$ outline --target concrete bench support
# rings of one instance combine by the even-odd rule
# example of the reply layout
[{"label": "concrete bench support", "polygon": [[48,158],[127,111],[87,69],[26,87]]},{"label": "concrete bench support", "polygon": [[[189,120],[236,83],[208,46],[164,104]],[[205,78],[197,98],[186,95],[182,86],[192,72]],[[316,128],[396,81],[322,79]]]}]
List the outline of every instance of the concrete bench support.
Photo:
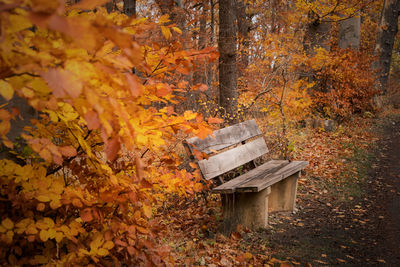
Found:
[{"label": "concrete bench support", "polygon": [[222,202],[224,222],[223,225],[223,231],[228,233],[236,230],[235,227],[239,224],[250,229],[255,229],[265,227],[268,225],[268,197],[271,192],[271,188],[268,187],[263,190],[257,193],[241,193],[225,194],[221,195],[222,197]]},{"label": "concrete bench support", "polygon": [[282,211],[293,211],[295,208],[296,195],[299,175],[300,177],[300,172],[298,172],[269,187],[257,193],[250,192],[248,193],[240,193],[236,192],[232,194],[221,194],[224,222],[221,230],[224,232],[229,233],[236,230],[235,227],[239,224],[250,229],[265,228],[268,224],[268,214],[273,212]]},{"label": "concrete bench support", "polygon": [[300,171],[290,176],[271,186],[271,193],[269,196],[268,212],[287,211],[294,211],[295,207],[296,196],[298,181],[299,176],[300,178]]}]

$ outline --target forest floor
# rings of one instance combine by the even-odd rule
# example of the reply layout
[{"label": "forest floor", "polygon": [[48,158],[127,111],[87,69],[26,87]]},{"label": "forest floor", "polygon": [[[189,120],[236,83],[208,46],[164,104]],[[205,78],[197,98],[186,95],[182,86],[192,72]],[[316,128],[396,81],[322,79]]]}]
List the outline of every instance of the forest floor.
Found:
[{"label": "forest floor", "polygon": [[221,217],[218,196],[210,195],[192,200],[177,200],[171,208],[167,208],[162,212],[166,228],[164,242],[168,242],[172,250],[172,255],[177,266],[328,266],[336,265],[345,266],[400,266],[400,201],[400,114],[397,112],[375,118],[359,118],[348,124],[340,127],[333,133],[319,132],[314,129],[298,134],[296,158],[310,161],[310,165],[300,180],[297,201],[298,210],[294,213],[279,213],[270,215],[269,227],[255,231],[240,228],[228,238],[217,232]]},{"label": "forest floor", "polygon": [[271,227],[252,235],[247,241],[251,243],[259,242],[268,244],[271,250],[271,256],[294,264],[318,266],[322,265],[361,266],[381,265],[388,266],[400,266],[400,131],[400,116],[394,116],[381,121],[376,127],[379,139],[368,151],[354,144],[354,154],[345,160],[351,161],[356,169],[356,176],[350,180],[338,186],[326,181],[318,181],[318,177],[313,177],[315,182],[314,187],[303,186],[300,190],[299,197],[299,213],[289,216],[276,215],[271,223]]}]

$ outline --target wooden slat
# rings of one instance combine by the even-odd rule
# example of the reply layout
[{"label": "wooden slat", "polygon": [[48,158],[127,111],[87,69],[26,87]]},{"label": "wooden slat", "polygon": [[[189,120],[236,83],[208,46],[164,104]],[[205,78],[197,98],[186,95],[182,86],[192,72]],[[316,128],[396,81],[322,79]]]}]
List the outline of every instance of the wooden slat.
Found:
[{"label": "wooden slat", "polygon": [[217,187],[215,187],[212,191],[216,193],[233,193],[238,186],[247,182],[252,179],[259,177],[260,175],[265,176],[271,173],[275,172],[289,163],[287,160],[271,160],[256,168],[251,170],[244,174],[221,185]]},{"label": "wooden slat", "polygon": [[[256,136],[260,135],[261,133],[254,119],[227,127],[213,132],[213,135],[211,135],[202,140],[201,138],[195,137],[185,140],[189,145],[190,149],[195,149],[201,152],[209,154],[213,152],[213,151],[217,151],[239,143],[246,140]],[[190,145],[191,143],[194,147]]]},{"label": "wooden slat", "polygon": [[204,178],[208,180],[213,178],[224,173],[242,165],[268,152],[268,149],[265,142],[263,136],[253,141],[226,151],[211,157],[207,160],[205,159],[198,162],[199,166]]},{"label": "wooden slat", "polygon": [[260,176],[254,179],[248,181],[238,186],[236,189],[237,192],[258,192],[280,181],[285,178],[290,176],[301,170],[307,166],[308,166],[308,161],[293,161],[288,164],[274,173],[270,173],[265,175]]}]

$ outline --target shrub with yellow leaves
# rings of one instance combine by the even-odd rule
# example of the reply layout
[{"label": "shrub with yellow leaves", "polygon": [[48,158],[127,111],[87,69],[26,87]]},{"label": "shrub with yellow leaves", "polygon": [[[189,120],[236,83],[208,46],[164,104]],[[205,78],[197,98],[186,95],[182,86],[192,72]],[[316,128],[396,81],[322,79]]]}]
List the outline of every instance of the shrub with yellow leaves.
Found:
[{"label": "shrub with yellow leaves", "polygon": [[[17,96],[26,99],[28,104],[40,113],[40,118],[33,121],[21,136],[24,141],[26,153],[16,154],[19,162],[6,159],[0,160],[0,263],[15,266],[42,264],[54,266],[98,264],[159,265],[171,262],[167,247],[156,246],[154,240],[158,231],[153,216],[153,206],[162,198],[157,196],[169,193],[188,194],[201,189],[198,177],[177,168],[180,159],[168,148],[175,143],[176,132],[193,133],[204,138],[211,131],[200,115],[188,112],[181,116],[174,112],[172,105],[177,103],[174,92],[180,87],[164,81],[172,81],[177,72],[187,72],[198,54],[194,51],[179,51],[179,42],[167,42],[173,34],[179,34],[180,30],[168,24],[168,19],[165,15],[156,23],[115,13],[108,14],[101,6],[94,11],[87,11],[106,1],[84,1],[72,6],[65,6],[59,1],[0,1],[0,24],[4,25],[0,42],[0,95],[8,101]],[[0,107],[0,139],[11,154],[16,147],[8,134],[18,113],[7,103]],[[163,42],[153,43],[146,36],[156,33]]]}]

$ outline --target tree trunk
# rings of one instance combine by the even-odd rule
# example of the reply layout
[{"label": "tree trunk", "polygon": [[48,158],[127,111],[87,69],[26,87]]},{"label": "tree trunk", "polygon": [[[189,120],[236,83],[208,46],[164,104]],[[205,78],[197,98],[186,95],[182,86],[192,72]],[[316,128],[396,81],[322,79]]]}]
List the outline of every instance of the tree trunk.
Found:
[{"label": "tree trunk", "polygon": [[[215,25],[215,2],[212,0],[210,0],[210,14],[211,18],[210,25],[210,46],[214,46]],[[213,69],[214,63],[209,63],[208,66],[208,83],[209,89],[214,81],[214,74]]]},{"label": "tree trunk", "polygon": [[382,94],[385,94],[387,90],[387,84],[389,76],[390,70],[391,60],[395,37],[398,31],[398,19],[400,11],[400,0],[385,0],[383,8],[380,22],[378,30],[378,34],[377,41],[375,49],[375,54],[379,57],[378,61],[375,66],[378,70],[379,75],[377,89],[381,90]]},{"label": "tree trunk", "polygon": [[[0,96],[0,106],[5,105],[5,109],[11,113],[13,108],[17,108],[19,112],[19,116],[14,120],[11,121],[11,126],[10,130],[7,135],[7,137],[11,142],[19,144],[15,146],[16,152],[21,153],[26,145],[25,139],[20,138],[20,136],[24,131],[24,127],[28,126],[32,126],[31,119],[39,119],[39,112],[37,111],[29,105],[25,98],[19,97],[15,93],[13,97],[9,102]],[[12,150],[8,149],[2,144],[0,144],[0,160],[5,158],[6,159],[12,160],[17,163],[23,165],[25,164],[24,160],[18,157],[18,154],[12,153]]]},{"label": "tree trunk", "polygon": [[219,33],[218,46],[220,55],[219,60],[219,103],[223,111],[226,123],[235,123],[238,121],[237,114],[237,99],[238,95],[236,85],[236,38],[235,23],[234,0],[219,0]]},{"label": "tree trunk", "polygon": [[[114,11],[115,5],[115,4],[114,0],[107,2],[105,5],[107,12],[110,13],[113,11]],[[81,0],[76,0],[79,1]]]},{"label": "tree trunk", "polygon": [[130,17],[131,16],[136,16],[136,0],[124,0],[123,3],[124,3],[123,8],[123,13]]},{"label": "tree trunk", "polygon": [[358,16],[356,17],[352,17],[344,20],[339,23],[339,37],[338,44],[339,48],[345,49],[350,47],[354,50],[358,50],[360,46],[360,40],[361,32],[360,34],[361,24],[361,18],[362,17]]},{"label": "tree trunk", "polygon": [[308,24],[305,32],[304,41],[304,49],[307,54],[310,55],[314,54],[314,50],[319,47],[329,50],[330,48],[327,43],[330,37],[331,24],[328,22],[321,21],[320,18],[315,17],[316,15],[312,13],[308,15],[315,18]]},{"label": "tree trunk", "polygon": [[185,26],[185,16],[183,10],[183,5],[181,0],[155,0],[155,1],[159,7],[163,15],[164,14],[169,14],[171,22],[172,23],[176,23],[177,26],[183,31],[185,36],[186,28],[183,26]]},{"label": "tree trunk", "polygon": [[[198,50],[201,50],[205,48],[207,43],[207,36],[206,27],[208,8],[208,3],[207,5],[208,0],[202,0],[202,12],[201,16],[199,20],[200,25],[199,29],[198,40]],[[194,84],[201,83],[207,83],[206,78],[206,69],[207,63],[203,60],[196,65],[196,70],[194,74],[193,81]]]},{"label": "tree trunk", "polygon": [[250,21],[247,15],[246,10],[246,5],[243,0],[237,0],[236,16],[237,20],[238,28],[238,34],[240,42],[239,44],[241,49],[240,48],[241,51],[239,61],[239,65],[240,71],[244,69],[248,66],[249,62],[248,56],[249,44],[248,36],[250,29]]}]

